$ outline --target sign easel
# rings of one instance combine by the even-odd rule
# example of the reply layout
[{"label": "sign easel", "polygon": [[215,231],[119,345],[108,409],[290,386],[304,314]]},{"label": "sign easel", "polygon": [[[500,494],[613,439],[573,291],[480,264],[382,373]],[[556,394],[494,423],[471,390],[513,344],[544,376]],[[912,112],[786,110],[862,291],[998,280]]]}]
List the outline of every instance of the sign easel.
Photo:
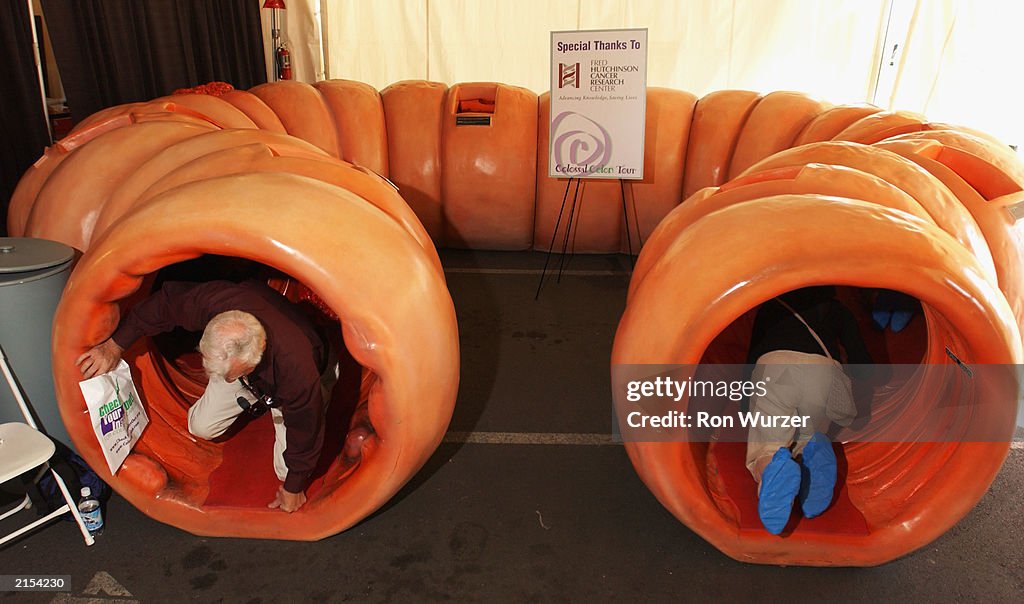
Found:
[{"label": "sign easel", "polygon": [[[620,182],[624,222],[631,265],[633,261],[632,245],[626,201],[626,181],[643,180],[644,139],[646,120],[646,85],[647,29],[624,29],[551,32],[550,139],[548,153],[549,177],[568,179],[535,299],[539,296],[554,249],[556,238],[574,180],[575,184],[559,262],[559,282],[577,214],[581,211],[585,179],[614,179]],[[634,221],[640,245],[640,237],[634,198]]]}]

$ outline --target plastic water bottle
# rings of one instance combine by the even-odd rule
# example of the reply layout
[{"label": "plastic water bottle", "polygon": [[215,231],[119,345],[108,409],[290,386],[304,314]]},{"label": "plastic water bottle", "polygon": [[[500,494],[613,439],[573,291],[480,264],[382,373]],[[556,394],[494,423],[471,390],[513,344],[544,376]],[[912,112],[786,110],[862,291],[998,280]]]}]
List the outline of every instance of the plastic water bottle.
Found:
[{"label": "plastic water bottle", "polygon": [[100,502],[92,496],[90,487],[82,487],[81,492],[81,498],[77,506],[85,525],[86,529],[94,536],[101,534],[104,525]]}]

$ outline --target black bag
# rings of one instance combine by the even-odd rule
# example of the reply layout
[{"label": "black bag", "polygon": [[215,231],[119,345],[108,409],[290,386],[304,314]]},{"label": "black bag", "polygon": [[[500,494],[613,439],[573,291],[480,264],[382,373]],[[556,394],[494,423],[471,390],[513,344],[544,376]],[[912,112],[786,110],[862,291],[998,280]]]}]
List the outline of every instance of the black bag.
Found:
[{"label": "black bag", "polygon": [[[60,441],[54,440],[57,450],[50,462],[50,467],[58,473],[67,487],[73,501],[78,501],[82,487],[90,487],[91,496],[104,503],[109,498],[110,488],[88,465],[83,459]],[[33,487],[29,489],[29,495],[40,516],[62,507],[66,502],[53,475],[48,470]],[[71,516],[65,516],[64,520],[72,520]]]}]

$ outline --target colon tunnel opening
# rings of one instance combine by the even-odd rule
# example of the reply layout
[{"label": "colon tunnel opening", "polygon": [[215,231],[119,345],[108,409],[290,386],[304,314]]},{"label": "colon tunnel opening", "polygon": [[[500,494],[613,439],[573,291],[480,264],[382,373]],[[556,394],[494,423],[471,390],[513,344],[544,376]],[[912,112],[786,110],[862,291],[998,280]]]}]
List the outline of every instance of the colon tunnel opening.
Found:
[{"label": "colon tunnel opening", "polygon": [[[745,439],[714,439],[715,434],[687,434],[669,441],[625,440],[625,449],[643,481],[662,504],[691,529],[736,560],[769,564],[860,566],[884,563],[930,543],[966,515],[986,492],[1008,452],[1016,413],[1016,377],[1010,364],[1020,355],[1020,338],[1014,315],[988,270],[950,235],[916,218],[865,202],[792,195],[753,201],[722,209],[665,234],[667,243],[655,255],[640,259],[645,271],[635,278],[613,347],[612,367],[745,363],[754,311],[762,304],[787,292],[811,286],[834,285],[867,322],[863,299],[868,290],[884,289],[903,293],[920,302],[921,311],[901,333],[878,340],[870,329],[861,329],[879,363],[908,368],[900,382],[883,383],[871,397],[871,423],[852,440],[838,434],[846,467],[843,482],[849,504],[832,508],[813,520],[800,519],[779,537],[766,532],[757,519],[755,483],[744,465]],[[722,237],[740,225],[757,225],[743,230],[744,246],[737,251],[734,238]],[[730,467],[714,449],[732,450]],[[785,245],[795,232],[800,234],[799,244]],[[974,369],[974,379],[966,378],[962,366]]]},{"label": "colon tunnel opening", "polygon": [[[879,329],[871,317],[881,289],[839,286],[836,295],[853,313],[872,358],[874,383],[853,385],[861,414],[852,426],[832,435],[839,468],[833,502],[825,513],[811,520],[803,517],[797,504],[781,538],[766,533],[757,512],[757,485],[746,467],[747,429],[738,426],[696,431],[683,443],[662,443],[677,452],[666,454],[682,462],[674,472],[693,473],[697,489],[675,486],[685,499],[679,505],[703,515],[695,528],[736,559],[835,565],[881,563],[931,541],[970,511],[987,489],[1005,456],[1014,429],[1017,383],[1012,366],[975,366],[971,378],[950,361],[949,352],[977,359],[963,330],[930,306],[907,294],[902,300],[916,314],[900,333]],[[714,337],[701,356],[701,367],[710,367],[715,379],[741,379],[757,305],[734,319]],[[745,404],[719,399],[713,414],[728,415]]]},{"label": "colon tunnel opening", "polygon": [[[387,502],[417,473],[442,440],[453,411],[459,376],[458,334],[453,304],[437,258],[399,219],[348,190],[288,173],[230,175],[183,185],[130,210],[90,245],[72,274],[55,315],[53,337],[54,379],[61,416],[82,457],[131,504],[155,519],[199,535],[305,540],[321,539],[351,527]],[[74,359],[112,334],[125,310],[164,281],[184,275],[192,279],[247,279],[255,275],[297,303],[325,329],[339,354],[341,374],[327,413],[326,442],[303,508],[290,514],[266,508],[278,483],[272,463],[268,414],[236,429],[235,435],[215,443],[194,437],[187,429],[187,408],[203,392],[204,378],[195,349],[195,335],[176,334],[137,342],[126,354],[151,422],[117,474],[110,474],[94,434],[78,382],[82,378]],[[282,199],[288,201],[291,219],[282,222],[276,215]]]}]

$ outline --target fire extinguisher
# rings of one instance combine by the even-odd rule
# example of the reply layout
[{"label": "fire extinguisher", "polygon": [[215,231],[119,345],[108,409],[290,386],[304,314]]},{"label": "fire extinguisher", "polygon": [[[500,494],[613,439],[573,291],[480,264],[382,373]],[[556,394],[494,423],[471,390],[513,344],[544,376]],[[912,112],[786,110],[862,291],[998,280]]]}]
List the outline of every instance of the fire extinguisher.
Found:
[{"label": "fire extinguisher", "polygon": [[279,79],[284,80],[292,80],[292,70],[290,62],[290,51],[283,45],[277,48],[277,59]]}]

